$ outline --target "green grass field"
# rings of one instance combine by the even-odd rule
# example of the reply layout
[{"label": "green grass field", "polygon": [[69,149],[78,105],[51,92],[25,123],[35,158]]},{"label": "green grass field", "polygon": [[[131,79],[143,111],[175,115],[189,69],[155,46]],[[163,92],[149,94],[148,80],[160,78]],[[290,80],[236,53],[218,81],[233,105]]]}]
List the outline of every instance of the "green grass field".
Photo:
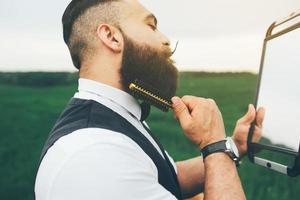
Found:
[{"label": "green grass field", "polygon": [[[35,175],[40,154],[43,144],[46,139],[51,128],[70,97],[72,97],[77,88],[77,81],[70,84],[62,85],[45,86],[41,87],[0,83],[0,126],[1,130],[0,139],[0,200],[29,200],[34,198],[33,193]],[[227,135],[231,135],[237,119],[239,118],[246,112],[248,104],[253,102],[256,84],[256,75],[244,73],[235,74],[231,73],[218,74],[200,73],[182,73],[180,77],[179,89],[177,95],[181,96],[186,95],[193,95],[212,98],[216,100],[222,112],[226,128]],[[265,200],[295,200],[299,199],[298,194],[300,191],[300,179],[290,179],[285,176],[252,164],[245,158],[242,165],[239,168],[239,173],[248,199]],[[199,156],[200,153],[198,149],[186,139],[177,122],[173,117],[172,113],[163,113],[156,109],[152,109],[151,114],[147,121],[154,133],[158,136],[165,147],[172,156],[177,160],[187,159],[192,157]]]}]

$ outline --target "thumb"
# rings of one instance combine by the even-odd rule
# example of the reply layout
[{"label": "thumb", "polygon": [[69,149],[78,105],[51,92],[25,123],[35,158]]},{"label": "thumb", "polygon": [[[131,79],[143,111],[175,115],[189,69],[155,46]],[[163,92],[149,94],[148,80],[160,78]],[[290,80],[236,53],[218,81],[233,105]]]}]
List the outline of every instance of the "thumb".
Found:
[{"label": "thumb", "polygon": [[173,109],[175,117],[178,119],[182,127],[187,127],[189,122],[190,122],[191,118],[191,116],[187,106],[185,104],[179,97],[176,96],[171,99],[173,104]]},{"label": "thumb", "polygon": [[265,114],[265,108],[261,107],[260,107],[257,112],[256,119],[256,123],[258,127],[262,128]]},{"label": "thumb", "polygon": [[244,123],[249,124],[254,121],[256,113],[254,106],[251,104],[249,104],[248,108],[248,112],[241,118],[237,121],[240,123]]}]

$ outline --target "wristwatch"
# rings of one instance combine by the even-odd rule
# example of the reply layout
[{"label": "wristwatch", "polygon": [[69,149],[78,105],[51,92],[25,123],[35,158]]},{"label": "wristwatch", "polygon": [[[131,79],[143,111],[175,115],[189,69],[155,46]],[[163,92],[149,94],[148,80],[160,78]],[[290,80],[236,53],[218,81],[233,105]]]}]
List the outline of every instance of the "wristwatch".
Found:
[{"label": "wristwatch", "polygon": [[223,152],[227,154],[236,164],[237,166],[240,164],[239,153],[237,148],[234,142],[231,137],[227,137],[226,139],[215,143],[210,144],[204,147],[201,151],[204,159],[209,155],[213,153],[219,152]]}]

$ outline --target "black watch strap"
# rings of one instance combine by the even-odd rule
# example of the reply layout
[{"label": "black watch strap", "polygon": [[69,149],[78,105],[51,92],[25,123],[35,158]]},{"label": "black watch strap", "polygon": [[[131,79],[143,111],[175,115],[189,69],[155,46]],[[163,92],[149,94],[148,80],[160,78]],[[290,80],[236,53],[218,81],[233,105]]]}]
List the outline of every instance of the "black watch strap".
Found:
[{"label": "black watch strap", "polygon": [[209,155],[213,153],[220,152],[225,152],[226,150],[226,140],[224,140],[210,144],[206,146],[201,150],[203,156],[203,160],[204,159]]}]

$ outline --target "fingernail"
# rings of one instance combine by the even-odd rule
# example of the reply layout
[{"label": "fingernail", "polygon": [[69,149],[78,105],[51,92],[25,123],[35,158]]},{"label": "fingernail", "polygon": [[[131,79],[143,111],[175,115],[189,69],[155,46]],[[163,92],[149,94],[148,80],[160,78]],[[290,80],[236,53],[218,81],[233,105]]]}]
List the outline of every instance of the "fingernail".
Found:
[{"label": "fingernail", "polygon": [[254,109],[254,105],[253,104],[249,104],[248,108],[249,110],[252,106]]},{"label": "fingernail", "polygon": [[173,96],[171,100],[173,104],[177,104],[180,100],[180,98],[176,96],[174,96],[174,98]]}]

